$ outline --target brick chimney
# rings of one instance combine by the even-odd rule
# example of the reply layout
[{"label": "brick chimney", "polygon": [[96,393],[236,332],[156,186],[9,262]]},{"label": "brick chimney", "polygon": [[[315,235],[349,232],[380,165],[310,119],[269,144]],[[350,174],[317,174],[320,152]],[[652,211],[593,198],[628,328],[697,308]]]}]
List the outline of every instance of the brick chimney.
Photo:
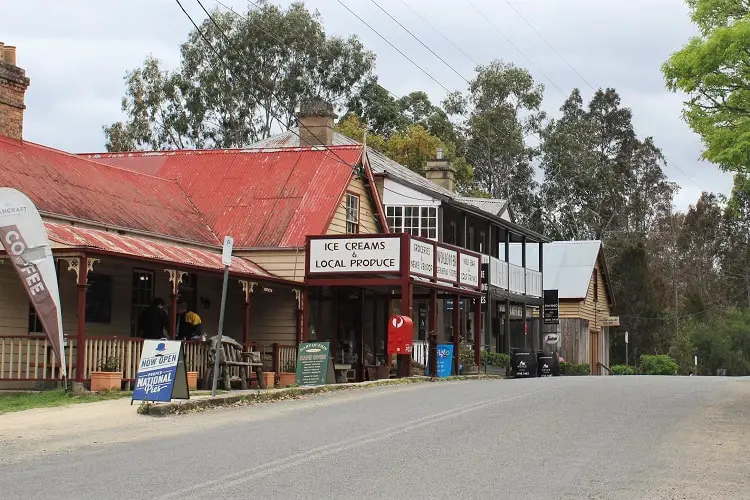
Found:
[{"label": "brick chimney", "polygon": [[313,99],[302,103],[297,116],[299,124],[300,146],[313,146],[324,145],[329,146],[333,144],[334,121],[338,116],[334,114],[332,104],[319,99]]},{"label": "brick chimney", "polygon": [[26,89],[28,88],[30,81],[25,75],[25,71],[16,65],[16,47],[7,45],[0,42],[0,135],[7,136],[14,139],[22,140],[23,120],[25,106],[24,102]]},{"label": "brick chimney", "polygon": [[425,177],[429,180],[452,192],[455,192],[455,169],[448,160],[444,158],[444,151],[441,147],[436,150],[436,158],[427,162],[425,169]]}]

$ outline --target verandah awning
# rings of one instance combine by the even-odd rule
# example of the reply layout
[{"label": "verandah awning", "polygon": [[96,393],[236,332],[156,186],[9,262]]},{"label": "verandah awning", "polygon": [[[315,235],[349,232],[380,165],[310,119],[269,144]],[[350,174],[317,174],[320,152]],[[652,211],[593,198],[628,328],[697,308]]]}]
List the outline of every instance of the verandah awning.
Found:
[{"label": "verandah awning", "polygon": [[[178,266],[186,266],[213,271],[222,271],[224,267],[221,260],[221,252],[204,249],[185,247],[177,244],[118,234],[107,231],[45,221],[48,236],[55,247],[96,250],[123,257],[157,261]],[[267,279],[275,281],[286,281],[269,273],[258,265],[245,258],[233,257],[230,272],[260,279]]]}]

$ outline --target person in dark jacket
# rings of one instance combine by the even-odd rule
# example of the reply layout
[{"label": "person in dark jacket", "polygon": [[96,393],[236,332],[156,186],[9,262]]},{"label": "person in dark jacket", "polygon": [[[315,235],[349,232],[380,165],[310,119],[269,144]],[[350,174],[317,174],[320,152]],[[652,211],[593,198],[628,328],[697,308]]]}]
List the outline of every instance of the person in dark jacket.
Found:
[{"label": "person in dark jacket", "polygon": [[160,339],[167,336],[169,328],[169,318],[165,306],[164,300],[160,298],[155,298],[151,305],[142,312],[138,320],[138,327],[137,329],[138,335],[146,339]]}]

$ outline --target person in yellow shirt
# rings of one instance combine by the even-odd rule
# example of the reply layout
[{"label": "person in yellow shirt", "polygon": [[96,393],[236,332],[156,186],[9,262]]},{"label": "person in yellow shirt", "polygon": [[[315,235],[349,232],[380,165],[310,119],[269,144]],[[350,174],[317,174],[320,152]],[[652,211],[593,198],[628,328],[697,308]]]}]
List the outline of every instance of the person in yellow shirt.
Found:
[{"label": "person in yellow shirt", "polygon": [[201,338],[203,331],[201,318],[197,313],[189,310],[185,302],[178,303],[177,312],[177,338],[181,340],[192,340]]}]

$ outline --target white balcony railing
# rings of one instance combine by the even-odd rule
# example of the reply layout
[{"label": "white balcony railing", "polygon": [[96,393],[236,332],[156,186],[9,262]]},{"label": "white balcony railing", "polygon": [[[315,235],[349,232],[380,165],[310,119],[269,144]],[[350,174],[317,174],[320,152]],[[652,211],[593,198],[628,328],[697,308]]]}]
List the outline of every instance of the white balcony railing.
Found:
[{"label": "white balcony railing", "polygon": [[543,285],[542,284],[542,273],[531,269],[527,268],[525,273],[526,283],[526,295],[534,297],[541,297]]},{"label": "white balcony railing", "polygon": [[521,295],[525,295],[533,297],[542,297],[543,293],[543,286],[542,273],[534,270],[511,264],[494,257],[483,256],[483,262],[489,261],[489,285]]},{"label": "white balcony railing", "polygon": [[522,294],[526,294],[526,285],[525,283],[526,279],[525,268],[511,264],[509,264],[509,291],[513,293]]}]

